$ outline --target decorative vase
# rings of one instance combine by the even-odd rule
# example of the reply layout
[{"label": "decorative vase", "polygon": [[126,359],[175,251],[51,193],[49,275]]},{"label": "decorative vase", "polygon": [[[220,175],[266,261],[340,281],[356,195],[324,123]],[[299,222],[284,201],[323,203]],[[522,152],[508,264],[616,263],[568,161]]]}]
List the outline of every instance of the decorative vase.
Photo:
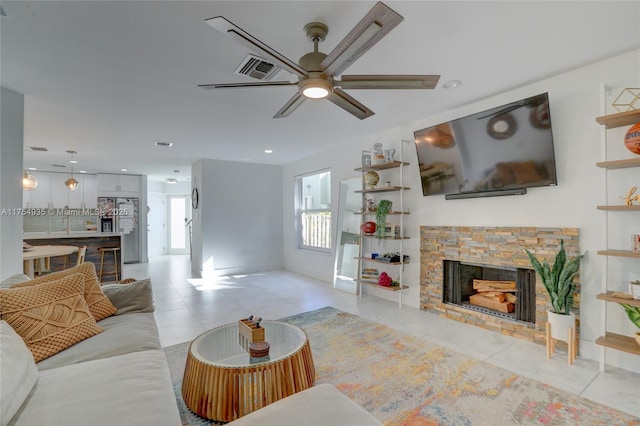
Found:
[{"label": "decorative vase", "polygon": [[575,313],[572,312],[568,315],[554,313],[550,311],[547,311],[548,321],[551,326],[551,337],[554,339],[560,340],[565,342],[569,342],[568,333],[568,329],[571,328],[574,330],[573,334],[575,335],[576,326]]},{"label": "decorative vase", "polygon": [[365,235],[370,235],[374,234],[376,230],[376,226],[375,222],[369,221],[365,222],[361,225],[361,229]]}]

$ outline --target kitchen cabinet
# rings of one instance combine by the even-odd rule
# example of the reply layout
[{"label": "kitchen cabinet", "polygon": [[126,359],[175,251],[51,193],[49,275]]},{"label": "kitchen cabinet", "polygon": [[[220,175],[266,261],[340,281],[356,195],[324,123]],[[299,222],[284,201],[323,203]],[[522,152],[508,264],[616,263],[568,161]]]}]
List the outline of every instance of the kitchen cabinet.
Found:
[{"label": "kitchen cabinet", "polygon": [[74,177],[79,183],[78,187],[74,192],[67,189],[68,197],[68,207],[74,209],[97,209],[97,176],[90,174],[81,174],[75,175],[74,173]]},{"label": "kitchen cabinet", "polygon": [[79,186],[75,191],[71,191],[66,187],[65,182],[70,177],[70,173],[46,172],[31,172],[38,180],[38,187],[33,191],[23,191],[23,208],[51,208],[60,209],[66,206],[73,209],[90,208],[96,209],[97,205],[97,198],[96,175],[73,174],[74,178],[79,181]]},{"label": "kitchen cabinet", "polygon": [[33,171],[29,173],[36,178],[38,182],[36,189],[32,191],[23,191],[23,208],[49,208],[49,206],[51,195],[50,193],[51,189],[51,173],[46,172]]},{"label": "kitchen cabinet", "polygon": [[52,172],[50,175],[51,179],[50,200],[49,207],[58,209],[67,206],[71,207],[69,204],[69,194],[72,192],[77,192],[79,189],[75,191],[71,191],[66,187],[65,182],[72,176],[67,173],[58,173]]},{"label": "kitchen cabinet", "polygon": [[104,196],[139,197],[141,182],[140,183],[141,176],[137,175],[104,174],[98,174],[97,179],[98,196]]},{"label": "kitchen cabinet", "polygon": [[97,199],[98,195],[97,182],[97,175],[93,174],[82,174],[83,180],[83,208],[90,209],[97,209]]}]

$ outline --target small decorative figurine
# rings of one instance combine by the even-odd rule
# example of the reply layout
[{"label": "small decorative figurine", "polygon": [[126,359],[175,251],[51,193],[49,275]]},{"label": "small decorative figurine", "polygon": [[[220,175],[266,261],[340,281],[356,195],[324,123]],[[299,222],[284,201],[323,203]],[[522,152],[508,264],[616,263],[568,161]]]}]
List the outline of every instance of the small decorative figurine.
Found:
[{"label": "small decorative figurine", "polygon": [[373,147],[374,148],[373,153],[374,154],[373,159],[373,164],[380,164],[385,162],[385,156],[384,152],[382,148],[383,147],[382,143],[375,143]]},{"label": "small decorative figurine", "polygon": [[634,195],[637,190],[637,186],[632,186],[629,190],[626,196],[624,197],[620,197],[625,200],[625,205],[628,206],[632,206],[634,202],[635,201],[640,202],[640,194],[636,195]]},{"label": "small decorative figurine", "polygon": [[367,167],[371,165],[371,158],[370,151],[363,151],[362,158],[362,165],[363,167]]},{"label": "small decorative figurine", "polygon": [[390,162],[395,161],[394,157],[395,153],[395,149],[386,149],[388,150],[384,150],[384,154],[385,158],[384,157],[385,162]]},{"label": "small decorative figurine", "polygon": [[373,199],[366,199],[366,203],[365,210],[367,212],[373,213],[376,211],[376,207],[375,203]]}]

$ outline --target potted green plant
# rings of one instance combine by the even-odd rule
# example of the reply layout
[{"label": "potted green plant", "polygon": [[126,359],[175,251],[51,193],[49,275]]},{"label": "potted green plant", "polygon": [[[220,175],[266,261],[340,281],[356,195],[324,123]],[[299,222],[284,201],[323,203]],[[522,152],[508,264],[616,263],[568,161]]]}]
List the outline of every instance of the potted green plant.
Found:
[{"label": "potted green plant", "polygon": [[375,234],[380,240],[386,236],[385,232],[386,226],[386,219],[387,215],[391,210],[392,202],[388,200],[380,200],[376,210],[376,229]]},{"label": "potted green plant", "polygon": [[573,303],[576,284],[574,279],[579,270],[581,260],[584,256],[584,254],[569,260],[567,259],[564,247],[564,242],[561,238],[559,250],[555,257],[553,267],[550,266],[545,258],[541,263],[530,250],[525,250],[534,269],[540,278],[550,298],[552,307],[548,312],[548,320],[551,325],[551,333],[553,338],[565,341],[568,341],[567,333],[569,328],[575,329],[575,315],[571,310]]},{"label": "potted green plant", "polygon": [[[640,307],[629,305],[631,304],[619,303],[625,310],[630,320],[634,325],[640,329]],[[635,339],[639,346],[640,344],[640,331],[635,333]]]}]

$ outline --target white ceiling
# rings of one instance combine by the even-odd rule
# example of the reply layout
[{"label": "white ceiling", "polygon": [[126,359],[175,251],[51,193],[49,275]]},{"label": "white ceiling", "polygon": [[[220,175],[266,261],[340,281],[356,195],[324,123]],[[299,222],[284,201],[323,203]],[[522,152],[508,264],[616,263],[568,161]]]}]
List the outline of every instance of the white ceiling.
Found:
[{"label": "white ceiling", "polygon": [[[414,90],[353,90],[349,93],[377,113],[362,122],[326,100],[307,101],[286,119],[271,118],[295,92],[295,86],[205,91],[197,84],[253,81],[232,73],[250,51],[204,23],[204,19],[221,15],[294,61],[313,49],[302,29],[307,22],[318,21],[328,24],[330,33],[319,49],[327,54],[375,4],[371,1],[69,1],[1,1],[7,17],[1,18],[1,85],[25,95],[24,166],[56,171],[52,164],[69,165],[66,150],[77,150],[75,171],[119,172],[121,167],[159,181],[169,177],[187,180],[192,162],[204,158],[274,164],[284,164],[342,144],[365,139],[369,135],[500,93],[598,60],[640,47],[640,2],[577,2],[389,1],[385,2],[406,19],[345,72],[349,74],[441,74],[440,84],[453,79],[464,82],[458,89]],[[174,142],[172,149],[154,147],[155,141]],[[48,152],[32,152],[31,146],[48,148]]]}]

